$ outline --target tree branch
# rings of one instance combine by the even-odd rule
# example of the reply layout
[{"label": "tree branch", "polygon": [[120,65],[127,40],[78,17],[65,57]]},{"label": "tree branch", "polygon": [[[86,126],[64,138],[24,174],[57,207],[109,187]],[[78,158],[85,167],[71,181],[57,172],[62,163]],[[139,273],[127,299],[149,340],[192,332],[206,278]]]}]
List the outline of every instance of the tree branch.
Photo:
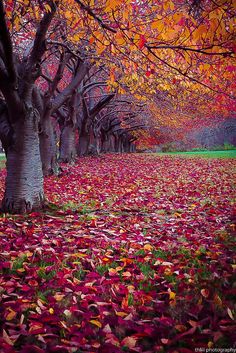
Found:
[{"label": "tree branch", "polygon": [[77,70],[77,74],[76,75],[68,86],[56,97],[55,98],[52,103],[52,112],[55,112],[69,97],[73,92],[74,89],[77,88],[84,78],[87,73],[88,69],[88,67],[84,62],[80,62],[79,66]]},{"label": "tree branch", "polygon": [[114,93],[109,95],[105,97],[104,97],[90,110],[89,114],[91,118],[94,118],[108,103],[114,98],[115,94]]},{"label": "tree branch", "polygon": [[40,62],[41,59],[46,50],[46,47],[45,40],[48,29],[54,16],[56,12],[57,7],[57,3],[54,3],[52,0],[50,3],[51,11],[45,13],[41,21],[37,30],[34,42],[29,61],[31,65],[34,65]]},{"label": "tree branch", "polygon": [[221,52],[220,53],[216,52],[209,52],[205,51],[205,50],[214,48],[212,47],[201,49],[196,49],[188,47],[183,46],[165,45],[153,45],[151,44],[147,45],[147,44],[145,45],[147,49],[167,49],[178,50],[189,51],[203,54],[208,55],[215,56],[220,55],[222,56],[235,54],[234,53],[233,51]]},{"label": "tree branch", "polygon": [[15,67],[13,51],[12,44],[9,32],[7,26],[5,16],[5,11],[3,3],[3,0],[0,0],[0,41],[2,45],[2,59],[5,65],[9,79],[15,88],[17,87],[17,78],[16,67]]},{"label": "tree branch", "polygon": [[76,3],[80,6],[82,10],[84,10],[99,23],[101,27],[114,33],[118,32],[113,28],[104,23],[101,18],[96,15],[91,9],[89,6],[85,5],[82,1],[78,0],[75,0]]}]

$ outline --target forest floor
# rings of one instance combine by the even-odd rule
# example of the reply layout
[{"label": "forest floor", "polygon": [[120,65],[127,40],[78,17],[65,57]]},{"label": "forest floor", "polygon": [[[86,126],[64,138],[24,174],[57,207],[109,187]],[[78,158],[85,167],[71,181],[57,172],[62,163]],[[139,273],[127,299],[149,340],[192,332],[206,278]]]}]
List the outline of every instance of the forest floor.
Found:
[{"label": "forest floor", "polygon": [[[236,292],[235,231],[234,215],[235,193],[234,187],[236,159],[183,158],[175,155],[160,157],[156,154],[114,154],[98,157],[80,158],[74,166],[63,165],[62,175],[45,178],[45,190],[49,205],[43,212],[35,212],[25,216],[0,215],[0,348],[0,353],[79,353],[83,352],[96,353],[142,352],[147,353],[190,353],[198,350],[205,351],[215,348],[235,348],[236,318],[235,296]],[[6,172],[3,168],[0,172],[1,197],[3,192],[4,177]]]}]

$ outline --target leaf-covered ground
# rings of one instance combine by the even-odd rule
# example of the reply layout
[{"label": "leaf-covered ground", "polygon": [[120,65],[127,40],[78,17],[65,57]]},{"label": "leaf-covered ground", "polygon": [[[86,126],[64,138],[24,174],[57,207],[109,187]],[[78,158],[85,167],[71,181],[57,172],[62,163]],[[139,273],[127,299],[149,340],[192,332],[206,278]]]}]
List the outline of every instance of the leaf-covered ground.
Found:
[{"label": "leaf-covered ground", "polygon": [[[0,346],[3,353],[48,353],[87,352],[91,353],[146,352],[188,353],[194,352],[196,348],[235,347],[235,323],[236,309],[235,305],[236,283],[233,273],[235,269],[235,245],[233,241],[235,226],[233,222],[234,186],[236,161],[232,159],[223,160],[170,157],[144,155],[111,155],[79,159],[75,166],[63,166],[62,176],[47,178],[45,182],[46,195],[51,206],[42,213],[33,213],[27,216],[1,216],[0,223],[1,252],[0,257],[0,325],[1,331]],[[3,184],[5,171],[1,171],[1,179]]]}]

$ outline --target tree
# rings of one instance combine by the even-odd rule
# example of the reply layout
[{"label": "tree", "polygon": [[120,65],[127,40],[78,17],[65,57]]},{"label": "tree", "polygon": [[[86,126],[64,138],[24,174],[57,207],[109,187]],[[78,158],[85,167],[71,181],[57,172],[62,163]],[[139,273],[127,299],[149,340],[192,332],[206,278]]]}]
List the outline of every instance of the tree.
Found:
[{"label": "tree", "polygon": [[17,212],[21,213],[30,211],[36,208],[41,208],[44,201],[43,180],[39,147],[38,125],[40,117],[39,112],[36,108],[36,98],[37,94],[35,86],[35,82],[40,74],[40,62],[45,52],[45,37],[54,15],[56,11],[56,4],[51,1],[49,10],[45,13],[40,22],[36,33],[32,49],[29,55],[20,57],[13,51],[13,46],[6,21],[3,3],[1,0],[0,5],[0,25],[1,29],[0,38],[0,89],[4,97],[6,106],[5,110],[6,112],[2,117],[7,128],[7,135],[2,131],[4,138],[4,146],[7,158],[7,168],[6,187],[2,205],[3,210],[7,212]]}]

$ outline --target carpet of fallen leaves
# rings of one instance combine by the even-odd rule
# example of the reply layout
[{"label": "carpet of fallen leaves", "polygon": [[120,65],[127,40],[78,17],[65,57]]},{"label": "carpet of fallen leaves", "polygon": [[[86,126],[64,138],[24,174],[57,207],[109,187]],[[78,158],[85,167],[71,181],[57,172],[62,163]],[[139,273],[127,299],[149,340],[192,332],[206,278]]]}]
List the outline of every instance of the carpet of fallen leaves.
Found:
[{"label": "carpet of fallen leaves", "polygon": [[[93,353],[144,352],[191,353],[197,348],[235,347],[235,323],[236,309],[235,305],[236,283],[234,275],[235,266],[233,236],[235,232],[233,221],[233,203],[236,160],[230,159],[212,159],[169,157],[158,157],[154,155],[112,155],[79,159],[76,165],[70,166],[63,165],[63,173],[57,177],[50,177],[45,180],[46,195],[51,205],[42,212],[34,212],[27,216],[0,215],[0,326],[1,332],[0,353],[56,353],[88,352]],[[2,186],[5,173],[3,169],[0,176]]]}]

